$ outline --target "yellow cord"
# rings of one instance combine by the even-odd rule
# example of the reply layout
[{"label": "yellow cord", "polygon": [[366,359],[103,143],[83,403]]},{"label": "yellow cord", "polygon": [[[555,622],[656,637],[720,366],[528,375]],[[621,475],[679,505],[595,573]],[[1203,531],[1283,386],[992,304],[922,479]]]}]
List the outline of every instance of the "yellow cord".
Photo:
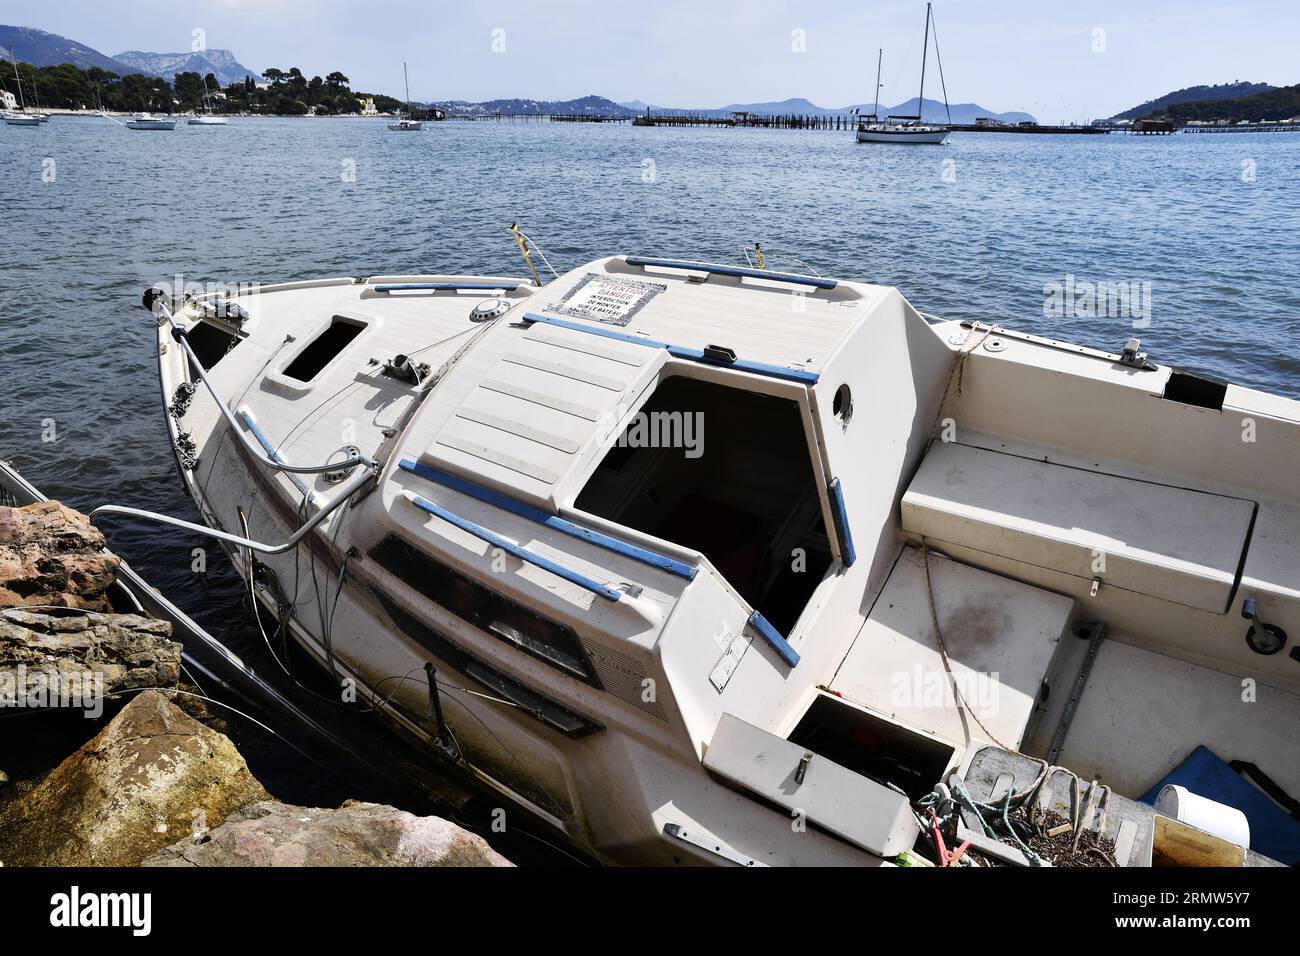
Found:
[{"label": "yellow cord", "polygon": [[522,256],[532,275],[535,286],[542,286],[538,272],[531,259],[531,251],[528,246],[526,238],[519,228],[517,223],[512,223],[510,229]]}]

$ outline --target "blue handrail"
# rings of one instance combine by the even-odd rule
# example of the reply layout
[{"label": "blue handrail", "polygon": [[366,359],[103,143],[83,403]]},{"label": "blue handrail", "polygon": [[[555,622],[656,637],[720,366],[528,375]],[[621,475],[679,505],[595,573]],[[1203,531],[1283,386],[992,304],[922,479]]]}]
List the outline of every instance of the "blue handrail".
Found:
[{"label": "blue handrail", "polygon": [[782,658],[791,668],[795,667],[800,661],[800,656],[779,632],[759,611],[754,610],[747,621]]},{"label": "blue handrail", "polygon": [[625,260],[629,266],[672,268],[707,272],[711,274],[733,277],[758,278],[814,287],[827,290],[836,288],[837,284],[836,280],[749,268],[707,264],[683,260],[663,259],[635,256],[628,256]]},{"label": "blue handrail", "polygon": [[[239,412],[240,418],[248,428],[271,460],[278,464],[286,464],[275,446],[256,423],[248,410],[242,408]],[[297,474],[286,472],[287,476],[305,497],[308,502],[315,503],[316,495]]]},{"label": "blue handrail", "polygon": [[575,523],[466,480],[410,459],[403,459],[398,462],[401,469],[428,480],[552,529],[689,580],[696,576],[697,570],[694,566]]},{"label": "blue handrail", "polygon": [[481,291],[498,290],[513,291],[518,288],[518,283],[480,283],[458,282],[423,282],[421,283],[392,283],[376,285],[372,287],[374,291],[386,293],[397,291],[416,291],[420,290],[433,291]]},{"label": "blue handrail", "polygon": [[841,555],[843,562],[846,567],[853,565],[856,559],[856,554],[847,515],[841,483],[838,477],[829,482],[828,490],[837,536],[840,542]]},{"label": "blue handrail", "polygon": [[602,584],[588,577],[518,545],[475,523],[417,495],[407,492],[407,498],[418,508],[447,522],[525,562],[543,569],[611,602],[618,602],[622,596],[622,592]]}]

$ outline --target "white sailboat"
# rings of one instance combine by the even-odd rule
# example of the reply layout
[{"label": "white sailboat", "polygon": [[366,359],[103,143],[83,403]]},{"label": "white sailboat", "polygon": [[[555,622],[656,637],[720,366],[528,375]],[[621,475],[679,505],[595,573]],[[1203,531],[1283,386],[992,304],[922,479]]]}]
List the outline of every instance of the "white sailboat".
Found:
[{"label": "white sailboat", "polygon": [[14,73],[19,95],[20,111],[3,111],[3,118],[5,123],[12,126],[33,127],[38,126],[49,118],[39,113],[27,111],[20,77],[15,56],[13,60]]},{"label": "white sailboat", "polygon": [[412,119],[413,112],[411,105],[409,90],[409,79],[407,75],[407,65],[404,61],[403,67],[406,92],[407,113],[405,117],[400,117],[397,123],[389,124],[389,129],[393,131],[420,131],[423,127],[423,122]]},{"label": "white sailboat", "polygon": [[[931,29],[931,5],[927,3],[926,23],[917,111],[916,115],[889,115],[883,123],[879,118],[880,67],[884,50],[878,51],[878,68],[875,111],[859,123],[856,134],[857,142],[870,143],[941,144],[948,138],[949,130],[943,126],[929,125],[922,122],[926,61],[928,54],[928,41]],[[945,90],[945,108],[947,103]]]},{"label": "white sailboat", "polygon": [[203,114],[189,118],[187,124],[193,126],[228,126],[226,117],[213,113],[210,96],[206,83],[206,75],[203,79],[204,90]]},{"label": "white sailboat", "polygon": [[[739,866],[948,862],[930,838],[942,819],[989,858],[1024,866],[1043,860],[1020,839],[1035,826],[1074,829],[1062,852],[1095,852],[1112,865],[1145,866],[1176,851],[1148,793],[1172,782],[1239,814],[1263,813],[1226,760],[1246,761],[1283,791],[1300,794],[1300,671],[1293,643],[1300,635],[1300,404],[1151,362],[1134,339],[1118,355],[1007,330],[924,317],[893,287],[700,262],[617,255],[586,263],[540,288],[518,278],[457,275],[347,277],[269,286],[228,298],[145,294],[158,322],[156,345],[167,423],[184,484],[207,525],[110,505],[95,514],[160,521],[219,539],[266,620],[436,762],[472,778],[605,862]],[[1252,819],[1249,836],[1204,834],[1235,866],[1298,858]],[[1219,785],[1186,770],[1212,750]],[[802,296],[796,336],[785,294]],[[1245,679],[1261,693],[1240,705]],[[1242,419],[1261,433],[1243,445]]]}]

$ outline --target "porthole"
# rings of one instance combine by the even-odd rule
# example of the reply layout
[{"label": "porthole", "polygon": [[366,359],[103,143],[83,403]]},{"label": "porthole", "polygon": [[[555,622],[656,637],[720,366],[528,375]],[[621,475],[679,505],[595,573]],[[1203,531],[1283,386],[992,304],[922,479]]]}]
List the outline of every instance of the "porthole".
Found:
[{"label": "porthole", "polygon": [[842,384],[836,391],[833,401],[833,414],[842,424],[847,424],[851,418],[853,410],[851,391],[847,384]]}]

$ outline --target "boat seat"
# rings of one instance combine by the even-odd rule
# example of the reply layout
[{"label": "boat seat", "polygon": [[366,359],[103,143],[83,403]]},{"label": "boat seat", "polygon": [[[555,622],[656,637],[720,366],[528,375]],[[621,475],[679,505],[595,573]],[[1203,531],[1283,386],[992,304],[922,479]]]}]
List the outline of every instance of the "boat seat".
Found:
[{"label": "boat seat", "polygon": [[1220,613],[1227,611],[1256,509],[1252,501],[1036,460],[963,444],[935,441],[902,499],[902,525],[904,533],[1044,568],[1199,609]]}]

